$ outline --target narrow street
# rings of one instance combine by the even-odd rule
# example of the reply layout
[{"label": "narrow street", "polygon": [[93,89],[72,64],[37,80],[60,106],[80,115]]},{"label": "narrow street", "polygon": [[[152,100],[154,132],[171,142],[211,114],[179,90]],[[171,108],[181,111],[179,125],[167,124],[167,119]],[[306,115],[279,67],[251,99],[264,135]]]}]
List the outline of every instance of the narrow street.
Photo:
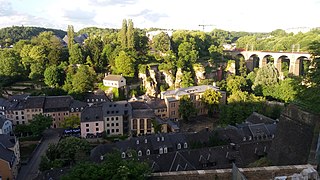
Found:
[{"label": "narrow street", "polygon": [[41,157],[46,151],[50,143],[58,143],[59,139],[59,132],[54,129],[49,129],[45,131],[44,134],[42,142],[37,149],[33,156],[29,161],[27,165],[23,165],[21,168],[17,178],[17,180],[31,180],[35,178],[38,174],[38,170],[41,159]]}]

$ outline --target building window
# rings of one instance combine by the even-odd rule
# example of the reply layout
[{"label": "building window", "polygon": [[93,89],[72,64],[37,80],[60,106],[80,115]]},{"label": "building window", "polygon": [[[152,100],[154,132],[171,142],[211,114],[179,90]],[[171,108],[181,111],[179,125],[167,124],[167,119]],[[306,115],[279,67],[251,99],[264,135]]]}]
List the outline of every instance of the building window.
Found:
[{"label": "building window", "polygon": [[151,150],[147,149],[146,154],[149,155],[150,155],[150,151]]},{"label": "building window", "polygon": [[22,124],[25,124],[25,121],[22,121]]},{"label": "building window", "polygon": [[96,126],[99,126],[99,123],[96,123]]},{"label": "building window", "polygon": [[107,125],[108,128],[110,126],[108,122]]},{"label": "building window", "polygon": [[114,123],[111,123],[112,128],[114,125]]},{"label": "building window", "polygon": [[24,119],[24,116],[20,117],[23,119]]},{"label": "building window", "polygon": [[89,124],[86,124],[86,127],[89,127]]},{"label": "building window", "polygon": [[137,146],[139,144],[139,140],[137,140],[136,142]]},{"label": "building window", "polygon": [[86,129],[86,132],[89,132],[89,129]]},{"label": "building window", "polygon": [[122,152],[122,158],[125,158],[126,157],[126,153],[124,152]]},{"label": "building window", "polygon": [[147,143],[147,139],[145,139],[145,143]]},{"label": "building window", "polygon": [[181,144],[180,143],[177,145],[177,149],[181,149]]},{"label": "building window", "polygon": [[171,115],[175,115],[175,111],[171,111]]},{"label": "building window", "polygon": [[138,152],[138,156],[142,156],[142,151],[140,149]]},{"label": "building window", "polygon": [[116,123],[116,126],[119,126],[119,123]]},{"label": "building window", "polygon": [[157,141],[159,142],[160,141],[160,137],[157,137]]},{"label": "building window", "polygon": [[118,117],[116,117],[116,120],[118,120]]},{"label": "building window", "polygon": [[107,121],[109,121],[109,118],[107,118]]},{"label": "building window", "polygon": [[119,132],[119,129],[116,129],[116,132]]},{"label": "building window", "polygon": [[171,103],[171,108],[174,108],[175,107],[175,103]]},{"label": "building window", "polygon": [[19,125],[19,121],[16,121],[16,124]]},{"label": "building window", "polygon": [[114,117],[112,117],[111,119],[113,122],[114,118]]},{"label": "building window", "polygon": [[21,112],[22,116],[24,113],[22,110]]},{"label": "building window", "polygon": [[164,148],[164,153],[167,153],[168,151],[167,147]]},{"label": "building window", "polygon": [[99,128],[96,128],[96,131],[99,131]]},{"label": "building window", "polygon": [[111,132],[114,133],[114,129],[112,129]]},{"label": "building window", "polygon": [[184,148],[188,148],[187,143],[184,143]]},{"label": "building window", "polygon": [[161,140],[164,141],[164,137],[162,135]]},{"label": "building window", "polygon": [[163,154],[163,148],[160,148],[159,150],[159,154]]}]

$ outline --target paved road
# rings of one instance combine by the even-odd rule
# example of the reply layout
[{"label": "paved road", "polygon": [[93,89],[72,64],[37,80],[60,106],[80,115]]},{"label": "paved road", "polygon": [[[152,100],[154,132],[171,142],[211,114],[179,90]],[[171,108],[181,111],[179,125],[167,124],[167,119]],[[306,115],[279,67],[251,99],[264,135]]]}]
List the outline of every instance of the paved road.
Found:
[{"label": "paved road", "polygon": [[29,161],[27,165],[24,165],[22,166],[18,175],[17,180],[31,180],[35,178],[38,174],[38,170],[41,159],[41,156],[44,154],[47,149],[49,144],[52,143],[57,143],[59,140],[59,133],[55,130],[53,129],[49,129],[45,131],[44,134],[42,142],[37,149],[33,156]]}]

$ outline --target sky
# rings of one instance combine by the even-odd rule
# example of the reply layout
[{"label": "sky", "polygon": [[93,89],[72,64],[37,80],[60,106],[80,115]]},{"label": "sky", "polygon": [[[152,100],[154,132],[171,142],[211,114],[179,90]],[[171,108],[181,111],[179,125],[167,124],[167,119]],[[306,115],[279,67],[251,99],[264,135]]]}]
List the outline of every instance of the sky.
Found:
[{"label": "sky", "polygon": [[132,19],[135,27],[142,28],[147,28],[154,27],[168,29],[178,29],[203,30],[200,25],[212,25],[205,27],[205,31],[210,31],[216,28],[231,31],[264,32],[270,32],[276,29],[285,29],[303,27],[310,27],[308,28],[320,27],[320,0],[0,0],[0,28],[11,26],[36,26],[61,29],[66,30],[68,25],[73,25],[76,31],[85,27],[89,27],[93,26],[103,28],[120,28],[123,19]]}]

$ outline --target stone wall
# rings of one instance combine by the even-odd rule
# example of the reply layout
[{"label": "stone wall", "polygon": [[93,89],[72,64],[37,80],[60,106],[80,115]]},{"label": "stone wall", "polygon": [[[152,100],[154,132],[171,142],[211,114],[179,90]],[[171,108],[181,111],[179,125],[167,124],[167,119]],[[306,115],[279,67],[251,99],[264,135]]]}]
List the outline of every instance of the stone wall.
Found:
[{"label": "stone wall", "polygon": [[275,137],[273,141],[269,152],[268,157],[273,163],[275,165],[288,165],[309,163],[314,164],[316,163],[316,149],[318,140],[319,128],[319,116],[310,113],[305,111],[294,105],[290,105],[285,108],[280,117],[276,132]]},{"label": "stone wall", "polygon": [[[205,170],[189,171],[169,172],[157,173],[153,173],[151,179],[154,180],[168,180],[166,179],[175,180],[228,180],[232,179],[232,169],[221,169],[217,170]],[[308,165],[296,165],[292,166],[271,166],[267,167],[247,168],[238,168],[244,175],[248,180],[264,180],[273,179],[278,176],[290,176],[295,173],[299,174],[302,170],[314,166]]]}]

